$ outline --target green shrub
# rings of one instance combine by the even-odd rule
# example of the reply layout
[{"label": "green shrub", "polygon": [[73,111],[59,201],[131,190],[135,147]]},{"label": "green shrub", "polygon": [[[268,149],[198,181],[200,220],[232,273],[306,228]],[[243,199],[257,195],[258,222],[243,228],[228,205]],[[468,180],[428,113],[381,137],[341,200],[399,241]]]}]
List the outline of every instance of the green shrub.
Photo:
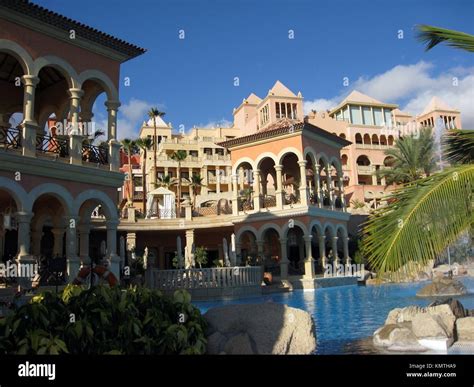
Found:
[{"label": "green shrub", "polygon": [[201,354],[205,352],[205,321],[197,308],[192,305],[189,293],[179,290],[175,292],[173,297],[163,295],[161,292],[144,288],[131,288],[124,290],[114,287],[99,286],[86,290],[76,286],[70,285],[59,295],[47,292],[33,298],[29,303],[17,308],[6,317],[0,320],[0,354],[58,354],[62,353],[79,354]]}]

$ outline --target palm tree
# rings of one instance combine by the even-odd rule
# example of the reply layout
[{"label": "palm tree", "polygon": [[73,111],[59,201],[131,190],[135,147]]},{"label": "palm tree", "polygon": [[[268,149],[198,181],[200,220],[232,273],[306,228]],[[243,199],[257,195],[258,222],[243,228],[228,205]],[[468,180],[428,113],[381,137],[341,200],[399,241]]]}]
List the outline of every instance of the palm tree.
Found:
[{"label": "palm tree", "polygon": [[187,156],[187,152],[184,150],[177,150],[171,155],[171,159],[172,159],[178,163],[177,168],[177,208],[178,216],[180,216],[181,212],[181,175],[180,177],[181,162],[185,160]]},{"label": "palm tree", "polygon": [[201,188],[204,186],[203,181],[204,179],[198,174],[194,175],[194,173],[189,180],[188,178],[189,184],[189,186],[193,193],[193,208],[195,208],[196,198],[196,197],[200,192]]},{"label": "palm tree", "polygon": [[158,184],[155,184],[155,186],[159,186],[164,187],[168,189],[173,185],[174,185],[177,183],[175,178],[169,175],[168,175],[158,178],[159,182]]},{"label": "palm tree", "polygon": [[155,106],[148,111],[148,114],[149,118],[153,119],[154,130],[153,145],[154,158],[153,171],[153,178],[152,180],[155,184],[156,182],[157,158],[157,135],[156,118],[159,117],[163,117],[166,113],[159,111]]},{"label": "palm tree", "polygon": [[434,158],[434,142],[431,128],[422,128],[418,136],[412,135],[401,137],[397,140],[394,147],[385,151],[385,155],[391,158],[391,163],[390,168],[384,168],[376,172],[377,176],[386,178],[387,185],[396,184],[403,184],[412,182],[425,176],[429,176],[435,168],[436,164]]},{"label": "palm tree", "polygon": [[145,214],[146,208],[147,193],[146,176],[146,170],[147,156],[148,150],[150,150],[152,146],[152,140],[149,138],[138,138],[136,141],[136,145],[143,151],[142,168],[142,178],[143,196],[142,200],[143,210]]},{"label": "palm tree", "polygon": [[132,191],[133,185],[133,179],[131,159],[132,154],[134,151],[136,146],[134,141],[130,139],[126,138],[121,141],[121,142],[123,150],[127,153],[128,161],[128,181],[126,184],[128,192],[127,203],[128,206],[131,207],[133,203],[133,189]]},{"label": "palm tree", "polygon": [[[442,171],[401,187],[392,194],[387,206],[379,209],[370,215],[364,226],[363,251],[373,268],[381,274],[389,272],[396,272],[404,266],[413,271],[418,267],[409,263],[415,263],[421,266],[434,259],[463,233],[467,230],[473,230],[474,224],[473,198],[474,184],[474,130],[451,130],[443,139],[445,158],[453,165]],[[442,42],[454,47],[474,52],[474,35],[424,25],[419,27],[419,39],[427,44],[425,49],[429,50]]]}]

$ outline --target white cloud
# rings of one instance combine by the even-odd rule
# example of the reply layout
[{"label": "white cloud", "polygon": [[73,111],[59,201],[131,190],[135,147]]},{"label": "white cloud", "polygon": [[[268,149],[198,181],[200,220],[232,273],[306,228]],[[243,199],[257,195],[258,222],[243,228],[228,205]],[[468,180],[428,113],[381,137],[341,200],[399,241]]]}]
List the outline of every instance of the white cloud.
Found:
[{"label": "white cloud", "polygon": [[[461,111],[461,119],[464,128],[474,128],[474,68],[455,67],[443,73],[436,75],[431,74],[434,67],[431,63],[421,61],[412,65],[398,65],[381,74],[371,77],[359,77],[349,89],[355,89],[376,99],[386,102],[399,104],[402,110],[415,115],[420,114],[433,96],[437,96],[450,106]],[[305,101],[303,106],[306,114],[312,109],[325,110],[336,106],[349,93],[345,92],[328,99],[321,98],[311,101]]]},{"label": "white cloud", "polygon": [[223,119],[210,121],[209,122],[205,124],[200,124],[196,126],[199,128],[207,128],[226,127],[231,127],[233,124],[234,123],[224,118],[221,118]]},{"label": "white cloud", "polygon": [[151,103],[140,99],[133,98],[119,108],[119,112],[117,124],[118,136],[119,139],[128,138],[134,138],[138,137],[139,131],[144,120],[147,120],[147,111],[152,107],[157,106],[160,110],[164,108],[162,104]]}]

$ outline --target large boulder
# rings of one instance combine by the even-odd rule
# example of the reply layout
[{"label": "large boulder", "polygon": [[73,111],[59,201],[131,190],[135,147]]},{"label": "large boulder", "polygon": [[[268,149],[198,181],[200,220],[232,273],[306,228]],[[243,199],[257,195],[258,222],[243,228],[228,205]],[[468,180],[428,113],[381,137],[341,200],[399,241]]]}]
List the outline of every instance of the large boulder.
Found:
[{"label": "large boulder", "polygon": [[420,345],[417,338],[412,331],[410,323],[401,323],[399,324],[390,324],[382,326],[374,333],[373,340],[374,345],[378,347],[382,347],[388,350],[393,351],[412,352],[410,351],[418,352],[422,352],[427,349]]},{"label": "large boulder", "polygon": [[312,354],[316,348],[315,326],[310,314],[302,310],[275,303],[265,303],[263,304],[231,305],[209,309],[204,316],[208,323],[207,340],[207,354]]},{"label": "large boulder", "polygon": [[434,277],[432,282],[424,287],[418,291],[416,295],[419,297],[432,297],[451,296],[455,296],[467,294],[467,290],[463,284],[459,281],[455,279],[447,277]]},{"label": "large boulder", "polygon": [[474,341],[474,317],[463,317],[465,318],[460,318],[456,321],[456,325],[457,337],[458,341]]}]

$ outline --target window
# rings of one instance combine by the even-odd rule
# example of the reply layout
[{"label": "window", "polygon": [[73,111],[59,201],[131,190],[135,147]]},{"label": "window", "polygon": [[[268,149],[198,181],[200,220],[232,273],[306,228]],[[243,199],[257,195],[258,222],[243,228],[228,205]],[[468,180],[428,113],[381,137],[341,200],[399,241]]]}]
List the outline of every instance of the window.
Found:
[{"label": "window", "polygon": [[369,107],[364,107],[362,108],[363,114],[363,120],[365,125],[373,125],[373,122],[371,108]]},{"label": "window", "polygon": [[352,106],[351,104],[350,108],[352,119],[352,123],[357,125],[361,125],[362,123],[362,118],[360,112],[360,107],[358,106]]},{"label": "window", "polygon": [[382,112],[381,108],[373,108],[374,115],[375,121],[375,125],[378,126],[382,126],[382,123],[383,119]]},{"label": "window", "polygon": [[260,123],[261,125],[265,125],[269,120],[269,108],[267,103],[260,111]]},{"label": "window", "polygon": [[339,121],[343,120],[343,117],[342,112],[340,109],[336,114],[336,120],[340,120]]},{"label": "window", "polygon": [[280,111],[280,103],[278,102],[275,103],[276,111],[276,118],[279,119],[281,118]]},{"label": "window", "polygon": [[385,124],[386,126],[391,127],[392,125],[392,118],[391,111],[389,109],[385,108],[384,107]]},{"label": "window", "polygon": [[293,112],[293,117],[291,118],[296,119],[297,119],[297,104],[293,104],[292,106],[293,110],[292,108]]}]

